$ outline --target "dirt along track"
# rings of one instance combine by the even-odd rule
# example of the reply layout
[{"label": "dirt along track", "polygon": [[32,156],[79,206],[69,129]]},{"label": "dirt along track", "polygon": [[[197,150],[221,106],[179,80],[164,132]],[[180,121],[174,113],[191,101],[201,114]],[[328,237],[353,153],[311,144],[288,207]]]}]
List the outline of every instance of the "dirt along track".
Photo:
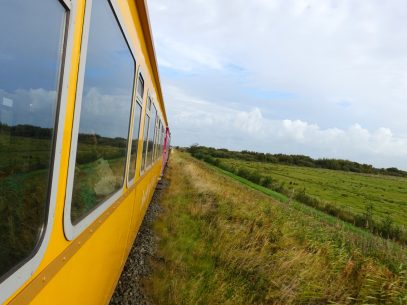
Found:
[{"label": "dirt along track", "polygon": [[164,177],[158,185],[156,189],[151,202],[144,218],[136,239],[131,250],[115,291],[110,302],[110,305],[147,305],[151,303],[143,292],[142,285],[142,279],[150,274],[149,258],[154,257],[156,240],[152,230],[152,225],[156,217],[161,211],[159,203],[161,195],[168,183]]}]

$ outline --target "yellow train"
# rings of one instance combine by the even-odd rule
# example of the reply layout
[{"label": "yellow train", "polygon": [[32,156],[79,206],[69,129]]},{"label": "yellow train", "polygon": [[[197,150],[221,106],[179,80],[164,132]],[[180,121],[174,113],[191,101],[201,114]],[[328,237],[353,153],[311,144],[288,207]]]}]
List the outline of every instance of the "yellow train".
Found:
[{"label": "yellow train", "polygon": [[145,0],[5,0],[0,2],[0,154],[0,304],[76,305],[108,304],[153,193],[167,160],[170,137]]}]

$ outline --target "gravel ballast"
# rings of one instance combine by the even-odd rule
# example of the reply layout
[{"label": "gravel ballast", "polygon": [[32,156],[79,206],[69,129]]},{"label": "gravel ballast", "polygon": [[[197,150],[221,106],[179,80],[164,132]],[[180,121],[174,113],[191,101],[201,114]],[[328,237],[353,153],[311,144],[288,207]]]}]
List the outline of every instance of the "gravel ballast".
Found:
[{"label": "gravel ballast", "polygon": [[154,256],[155,250],[155,237],[152,230],[152,224],[157,215],[160,213],[159,199],[161,194],[167,183],[166,179],[162,179],[156,189],[151,202],[144,218],[136,239],[133,245],[127,260],[115,291],[109,305],[146,305],[150,304],[149,300],[143,293],[141,285],[142,279],[150,274],[149,258]]}]

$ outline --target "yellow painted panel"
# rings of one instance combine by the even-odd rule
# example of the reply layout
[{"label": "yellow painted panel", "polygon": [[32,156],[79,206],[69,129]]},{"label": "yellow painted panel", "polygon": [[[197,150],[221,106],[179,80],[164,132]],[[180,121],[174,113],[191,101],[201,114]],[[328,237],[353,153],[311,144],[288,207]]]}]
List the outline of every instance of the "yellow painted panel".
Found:
[{"label": "yellow painted panel", "polygon": [[104,304],[109,301],[118,277],[121,272],[124,251],[126,246],[131,220],[131,212],[133,205],[132,196],[128,196],[116,210],[112,214],[84,244],[47,284],[43,290],[38,294],[32,302],[33,305],[48,305],[60,304],[81,305]]},{"label": "yellow painted panel", "polygon": [[[127,255],[130,250],[152,196],[161,171],[161,158],[139,178],[139,173],[142,154],[142,139],[139,140],[138,148],[136,185],[127,192],[126,197],[105,221],[99,224],[98,228],[92,233],[86,232],[90,237],[78,245],[82,235],[72,241],[67,241],[64,235],[63,222],[67,175],[70,150],[76,91],[82,34],[85,0],[76,0],[76,18],[71,26],[74,26],[74,33],[70,66],[64,68],[69,69],[68,95],[64,111],[65,117],[61,158],[55,214],[53,216],[54,222],[48,248],[40,265],[29,281],[18,290],[9,300],[12,304],[28,304],[41,305],[54,304],[87,305],[108,303],[120,274]],[[152,71],[136,6],[133,0],[124,1],[118,0],[119,6],[125,21],[125,26],[136,49],[136,60],[144,72],[146,89],[157,88],[156,80],[152,75]],[[146,98],[144,98],[143,115],[140,134],[143,135],[144,122]],[[63,259],[66,252],[72,253],[67,260]],[[158,102],[158,108],[163,109],[163,100]]]}]

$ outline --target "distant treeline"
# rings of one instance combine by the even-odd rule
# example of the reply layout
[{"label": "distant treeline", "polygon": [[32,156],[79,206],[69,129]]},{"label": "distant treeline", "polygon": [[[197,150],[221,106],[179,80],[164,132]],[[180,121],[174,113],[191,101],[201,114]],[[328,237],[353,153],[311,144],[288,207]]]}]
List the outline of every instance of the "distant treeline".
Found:
[{"label": "distant treeline", "polygon": [[[42,139],[50,139],[52,136],[53,128],[45,128],[37,126],[26,124],[11,126],[4,124],[0,122],[0,133],[4,134],[8,134],[12,136],[31,138]],[[78,142],[82,144],[96,144],[104,146],[110,146],[122,148],[127,148],[127,139],[119,137],[113,138],[100,136],[99,134],[92,134],[80,133],[79,136]]]},{"label": "distant treeline", "polygon": [[[370,203],[365,206],[365,211],[361,214],[354,213],[343,209],[336,204],[319,199],[307,194],[305,188],[299,190],[289,185],[286,185],[275,180],[270,176],[262,174],[255,170],[246,168],[239,166],[232,166],[225,163],[220,159],[227,158],[242,159],[248,161],[255,161],[281,163],[285,164],[307,166],[302,163],[294,163],[294,160],[298,160],[305,157],[305,160],[319,161],[308,157],[295,155],[293,156],[280,154],[276,155],[248,152],[247,151],[237,152],[229,151],[225,149],[217,149],[194,145],[186,149],[192,156],[259,185],[284,195],[288,198],[293,199],[306,205],[338,218],[344,221],[371,232],[384,238],[391,239],[407,245],[407,231],[402,227],[394,223],[393,219],[388,215],[380,221],[373,218],[373,205]],[[258,159],[258,156],[277,156],[274,161]],[[343,170],[344,169],[319,166],[308,166],[315,167]],[[355,162],[340,160],[335,160],[353,163]],[[322,165],[331,163],[321,163]],[[330,159],[321,159],[325,161]],[[292,164],[287,162],[291,160]],[[365,167],[370,165],[361,165]],[[368,173],[376,173],[372,171]]]},{"label": "distant treeline", "polygon": [[18,125],[12,126],[7,125],[0,122],[0,132],[3,133],[9,134],[13,136],[32,138],[43,139],[50,139],[52,135],[53,129],[51,128],[44,128],[27,124]]},{"label": "distant treeline", "polygon": [[121,158],[126,155],[127,145],[127,140],[123,138],[115,137],[117,138],[109,138],[100,136],[100,135],[80,133],[78,137],[78,151],[76,161],[79,164],[84,164],[89,163],[95,161],[100,158],[103,158],[108,160],[112,159]]},{"label": "distant treeline", "polygon": [[348,160],[323,158],[321,159],[314,159],[308,156],[302,155],[273,154],[256,152],[244,150],[242,151],[232,151],[225,149],[218,149],[196,145],[193,145],[187,149],[191,154],[199,157],[200,154],[217,158],[231,158],[249,161],[254,161],[270,163],[274,163],[315,168],[321,168],[359,173],[388,175],[402,177],[407,177],[407,172],[394,167],[388,168],[376,168],[368,164],[362,164]]},{"label": "distant treeline", "polygon": [[102,146],[109,146],[122,148],[126,148],[127,146],[127,140],[124,138],[119,137],[111,138],[107,137],[103,137],[97,134],[90,134],[80,133],[78,137],[78,142],[81,144],[89,144],[94,145],[96,144]]},{"label": "distant treeline", "polygon": [[[53,129],[40,127],[31,125],[19,125],[11,126],[0,123],[0,135],[13,138],[15,137],[20,138],[20,141],[11,141],[3,151],[0,161],[0,174],[10,174],[17,171],[24,172],[46,168],[49,166],[50,150],[50,143],[53,133]],[[90,134],[80,133],[78,137],[77,157],[76,161],[80,164],[90,163],[100,158],[109,159],[114,159],[123,157],[126,153],[127,147],[127,139],[119,137],[113,138],[101,136],[97,134]]]}]

